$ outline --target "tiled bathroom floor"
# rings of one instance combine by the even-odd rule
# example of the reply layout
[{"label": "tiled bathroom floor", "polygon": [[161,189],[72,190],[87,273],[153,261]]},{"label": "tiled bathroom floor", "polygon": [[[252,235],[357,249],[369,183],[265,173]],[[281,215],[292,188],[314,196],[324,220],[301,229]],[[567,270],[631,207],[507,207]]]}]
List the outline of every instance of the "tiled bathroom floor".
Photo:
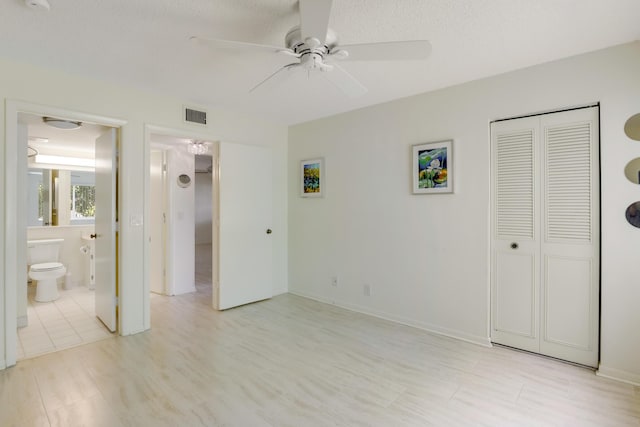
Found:
[{"label": "tiled bathroom floor", "polygon": [[18,341],[17,356],[18,360],[25,359],[91,342],[100,340],[114,336],[107,329],[95,316],[94,291],[82,286],[67,290],[60,289],[60,298],[53,302],[41,303],[34,301],[35,285],[29,283],[28,290],[28,305],[27,312],[29,324],[25,327],[17,329]]}]

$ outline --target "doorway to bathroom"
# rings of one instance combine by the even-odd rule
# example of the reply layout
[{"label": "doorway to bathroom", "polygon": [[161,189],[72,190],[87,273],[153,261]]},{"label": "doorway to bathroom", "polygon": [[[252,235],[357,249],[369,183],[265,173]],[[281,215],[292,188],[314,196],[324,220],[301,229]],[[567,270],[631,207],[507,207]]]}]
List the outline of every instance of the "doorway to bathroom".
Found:
[{"label": "doorway to bathroom", "polygon": [[[117,212],[116,201],[117,150],[119,126],[109,123],[102,124],[88,116],[59,111],[42,111],[27,108],[17,111],[16,136],[16,191],[17,196],[16,211],[16,243],[15,266],[26,266],[15,270],[16,286],[15,360],[21,360],[111,337],[117,328],[116,307],[117,280],[116,273]],[[54,284],[51,291],[44,293],[40,288],[51,276]],[[43,253],[40,249],[43,245],[56,247],[55,251],[48,250]]]}]

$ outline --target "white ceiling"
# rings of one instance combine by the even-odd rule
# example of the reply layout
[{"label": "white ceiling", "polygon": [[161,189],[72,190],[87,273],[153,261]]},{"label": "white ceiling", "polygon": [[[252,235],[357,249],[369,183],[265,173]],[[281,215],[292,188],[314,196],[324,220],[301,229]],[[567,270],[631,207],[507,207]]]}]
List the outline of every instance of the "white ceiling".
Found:
[{"label": "white ceiling", "polygon": [[427,38],[433,45],[433,54],[427,61],[391,62],[346,62],[341,65],[369,89],[367,95],[351,100],[325,81],[294,81],[272,92],[248,94],[248,90],[281,66],[290,62],[290,58],[261,53],[250,55],[212,49],[188,42],[191,35],[282,46],[285,33],[299,21],[296,0],[50,0],[50,12],[28,9],[22,0],[3,0],[0,16],[0,56],[126,85],[169,94],[194,105],[213,105],[258,115],[287,124],[297,123],[574,55],[640,39],[640,0],[334,0],[329,26],[339,34],[341,44],[363,43]]},{"label": "white ceiling", "polygon": [[[82,123],[81,127],[77,129],[67,130],[58,129],[44,123],[42,116],[20,113],[19,118],[20,123],[26,124],[29,138],[28,145],[37,150],[39,154],[46,154],[68,156],[73,156],[85,158],[94,158],[95,154],[95,140],[107,130],[107,127],[99,125],[87,123]],[[40,139],[45,137],[46,141],[40,141]]]}]

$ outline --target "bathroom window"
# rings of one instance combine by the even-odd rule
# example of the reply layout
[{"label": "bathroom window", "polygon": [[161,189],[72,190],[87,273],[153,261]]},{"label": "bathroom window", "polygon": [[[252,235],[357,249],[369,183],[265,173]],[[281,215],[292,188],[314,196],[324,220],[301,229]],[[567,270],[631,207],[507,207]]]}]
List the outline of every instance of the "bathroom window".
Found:
[{"label": "bathroom window", "polygon": [[70,220],[71,224],[82,224],[93,223],[95,216],[95,176],[93,172],[71,171],[70,182]]},{"label": "bathroom window", "polygon": [[71,185],[71,203],[70,207],[72,220],[77,219],[95,218],[95,186],[81,185]]}]

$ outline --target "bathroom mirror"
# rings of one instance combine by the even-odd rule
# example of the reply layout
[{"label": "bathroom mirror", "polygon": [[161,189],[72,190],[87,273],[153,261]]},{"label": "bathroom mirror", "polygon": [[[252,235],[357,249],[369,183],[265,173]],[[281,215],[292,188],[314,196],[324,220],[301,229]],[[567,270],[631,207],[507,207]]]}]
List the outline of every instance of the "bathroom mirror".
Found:
[{"label": "bathroom mirror", "polygon": [[640,202],[633,202],[626,210],[625,215],[628,222],[635,227],[640,228]]},{"label": "bathroom mirror", "polygon": [[27,226],[62,226],[95,224],[95,172],[55,169],[29,168],[27,184],[28,191],[27,214]]},{"label": "bathroom mirror", "polygon": [[624,171],[627,179],[633,183],[640,184],[640,157],[634,159],[627,163]]},{"label": "bathroom mirror", "polygon": [[640,141],[640,113],[632,116],[626,121],[624,128],[625,134],[630,138],[637,141]]}]

